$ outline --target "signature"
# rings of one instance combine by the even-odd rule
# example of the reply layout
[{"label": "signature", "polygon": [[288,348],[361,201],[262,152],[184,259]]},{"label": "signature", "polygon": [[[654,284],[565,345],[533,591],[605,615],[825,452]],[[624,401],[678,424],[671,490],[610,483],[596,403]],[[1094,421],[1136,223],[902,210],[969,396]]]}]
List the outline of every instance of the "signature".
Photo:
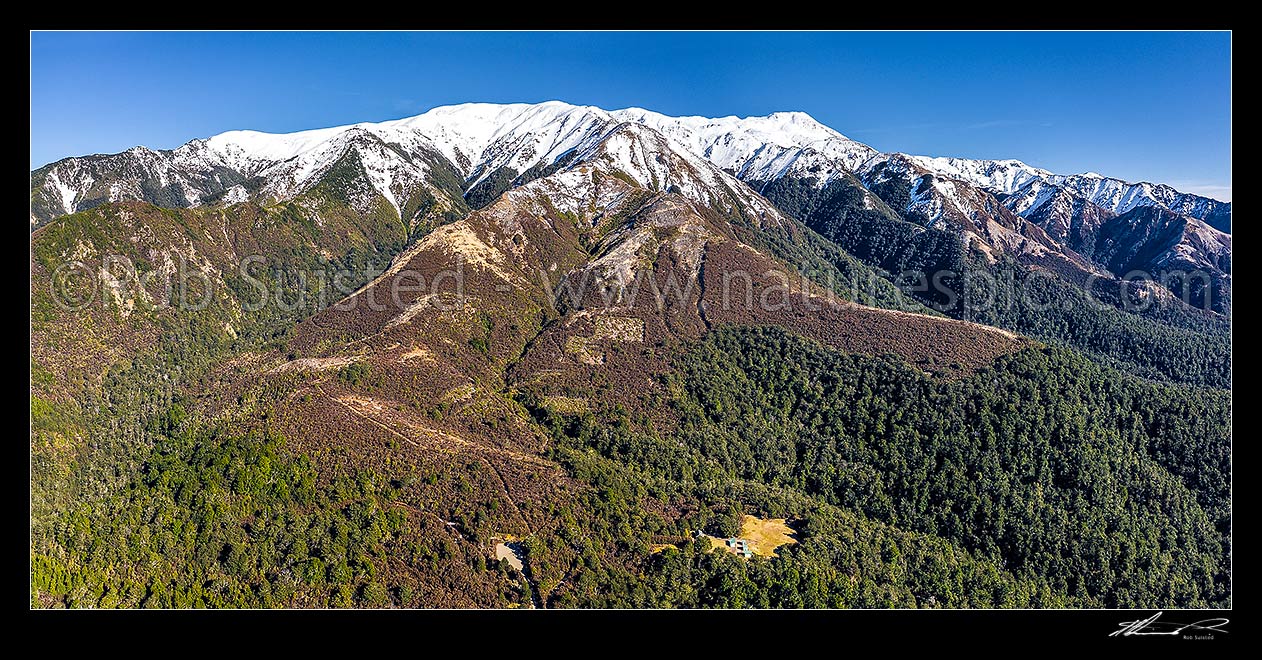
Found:
[{"label": "signature", "polygon": [[1200,632],[1229,632],[1221,627],[1230,622],[1225,618],[1213,618],[1185,624],[1159,620],[1164,612],[1158,612],[1149,618],[1135,621],[1122,622],[1120,629],[1113,632],[1108,636],[1129,636],[1138,635],[1177,636],[1187,632],[1194,634]]}]

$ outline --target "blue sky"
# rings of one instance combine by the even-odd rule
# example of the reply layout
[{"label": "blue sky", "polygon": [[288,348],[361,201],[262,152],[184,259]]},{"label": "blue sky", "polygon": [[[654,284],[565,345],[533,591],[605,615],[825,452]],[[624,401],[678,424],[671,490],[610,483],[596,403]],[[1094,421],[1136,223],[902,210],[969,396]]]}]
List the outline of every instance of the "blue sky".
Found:
[{"label": "blue sky", "polygon": [[71,155],[117,152],[138,144],[171,149],[190,139],[241,128],[279,132],[409,116],[437,105],[474,101],[533,102],[555,99],[613,109],[636,105],[668,114],[755,116],[781,110],[801,110],[845,134],[882,150],[979,158],[1016,158],[1060,173],[1095,171],[1125,179],[1167,182],[1182,190],[1230,200],[1230,35],[1226,33],[871,33],[34,33],[31,37],[31,168]]}]

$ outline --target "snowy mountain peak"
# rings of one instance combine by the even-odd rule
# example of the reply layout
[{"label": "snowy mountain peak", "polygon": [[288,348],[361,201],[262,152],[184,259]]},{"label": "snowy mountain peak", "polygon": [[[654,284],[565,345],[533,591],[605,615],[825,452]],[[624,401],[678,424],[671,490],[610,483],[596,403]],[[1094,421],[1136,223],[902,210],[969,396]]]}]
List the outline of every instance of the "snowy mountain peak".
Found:
[{"label": "snowy mountain peak", "polygon": [[604,110],[590,106],[577,106],[557,101],[535,104],[498,104],[476,103],[437,107],[421,115],[382,124],[391,131],[407,131],[423,136],[475,183],[500,167],[511,167],[521,172],[542,162],[548,163],[605,130],[613,120]]},{"label": "snowy mountain peak", "polygon": [[818,121],[811,115],[802,111],[775,111],[765,117],[757,116],[746,117],[744,121],[764,119],[785,124],[800,125],[824,130],[831,134],[838,135],[841,134]]},{"label": "snowy mountain peak", "polygon": [[1027,165],[1021,161],[1013,159],[1001,160],[980,160],[945,157],[907,156],[907,158],[919,166],[936,174],[958,179],[996,191],[1007,194],[1014,192],[1031,180],[1052,176],[1051,172]]},{"label": "snowy mountain peak", "polygon": [[[624,122],[645,126],[664,137],[676,151],[700,158],[756,188],[786,176],[807,181],[818,188],[886,161],[903,158],[920,170],[1012,197],[1035,182],[1065,190],[1117,214],[1147,204],[1201,219],[1229,231],[1230,204],[1182,193],[1163,185],[1133,184],[1092,173],[1061,176],[1016,160],[982,160],[881,154],[798,111],[778,111],[765,116],[735,117],[669,116],[637,107],[611,111],[557,101],[538,103],[469,103],[436,107],[417,116],[375,123],[361,123],[281,134],[240,129],[193,141],[169,152],[136,147],[121,154],[93,159],[66,159],[32,172],[32,222],[38,224],[62,214],[121,199],[144,199],[163,205],[194,206],[206,203],[229,203],[267,196],[284,200],[308,189],[349,150],[355,150],[376,190],[401,212],[400,201],[426,177],[434,154],[454,167],[465,190],[492,194],[522,177],[527,180],[596,144]],[[1036,194],[1031,189],[1023,200],[1050,199],[1054,190]]]},{"label": "snowy mountain peak", "polygon": [[877,153],[874,149],[850,139],[801,112],[777,112],[767,116],[710,118],[695,116],[671,117],[637,107],[611,112],[614,117],[647,125],[688,149],[747,181],[767,181],[793,173],[816,177],[818,185],[823,185],[825,177],[818,175],[824,171],[849,171]]}]

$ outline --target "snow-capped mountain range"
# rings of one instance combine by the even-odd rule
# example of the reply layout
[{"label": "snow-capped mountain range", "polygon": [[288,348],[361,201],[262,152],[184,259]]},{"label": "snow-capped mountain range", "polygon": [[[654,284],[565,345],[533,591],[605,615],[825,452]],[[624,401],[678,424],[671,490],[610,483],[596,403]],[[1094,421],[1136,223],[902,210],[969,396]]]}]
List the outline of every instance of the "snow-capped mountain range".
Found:
[{"label": "snow-capped mountain range", "polygon": [[[1226,309],[1230,284],[1231,204],[1178,191],[1166,185],[1128,182],[1093,174],[1060,175],[1013,160],[977,160],[884,153],[853,140],[799,112],[779,112],[763,117],[672,117],[637,108],[612,111],[552,101],[538,104],[467,104],[439,107],[412,118],[280,134],[235,130],[159,152],[139,146],[119,154],[67,158],[32,172],[31,224],[34,228],[62,215],[110,202],[138,200],[169,208],[256,203],[295,203],[314,219],[347,207],[355,215],[398,219],[410,230],[425,230],[496,201],[504,193],[543,179],[555,199],[591,197],[583,173],[594,169],[626,179],[644,190],[677,195],[721,213],[741,215],[756,227],[785,226],[784,211],[832,240],[841,219],[876,214],[855,222],[909,221],[921,227],[961,237],[964,251],[983,254],[992,263],[1004,254],[1028,265],[1068,273],[1070,279],[1145,270],[1156,274],[1173,270],[1208,272],[1216,283],[1219,311]],[[800,217],[804,205],[825,210],[829,217]]]},{"label": "snow-capped mountain range", "polygon": [[[32,176],[32,223],[109,201],[143,199],[170,206],[192,206],[267,198],[288,199],[315,183],[349,147],[355,146],[375,188],[399,211],[401,194],[427,176],[432,166],[417,155],[440,155],[464,177],[467,190],[508,169],[520,174],[582,152],[622,123],[638,123],[663,135],[686,153],[704,158],[742,180],[756,185],[787,176],[810,177],[821,187],[845,173],[865,173],[892,157],[847,137],[800,112],[778,112],[765,117],[671,117],[638,108],[611,111],[553,101],[539,104],[467,104],[439,107],[411,118],[281,134],[234,130],[163,152],[137,147],[117,155],[68,158],[36,170]],[[1229,232],[1230,203],[1179,192],[1167,185],[1127,182],[1094,174],[1059,175],[1013,160],[978,160],[899,155],[937,177],[961,180],[1003,197],[1010,209],[1024,217],[1035,213],[1061,190],[1117,215],[1142,206],[1152,206],[1197,219]]]},{"label": "snow-capped mountain range", "polygon": [[1178,191],[1169,185],[1144,182],[1132,183],[1092,172],[1069,175],[1056,174],[1015,160],[980,160],[917,156],[909,156],[912,160],[925,169],[938,175],[967,181],[996,193],[1013,197],[1007,206],[1023,216],[1030,214],[1059,191],[1066,191],[1112,213],[1121,214],[1140,207],[1156,207],[1215,224],[1214,220],[1222,217],[1229,223],[1230,203]]}]

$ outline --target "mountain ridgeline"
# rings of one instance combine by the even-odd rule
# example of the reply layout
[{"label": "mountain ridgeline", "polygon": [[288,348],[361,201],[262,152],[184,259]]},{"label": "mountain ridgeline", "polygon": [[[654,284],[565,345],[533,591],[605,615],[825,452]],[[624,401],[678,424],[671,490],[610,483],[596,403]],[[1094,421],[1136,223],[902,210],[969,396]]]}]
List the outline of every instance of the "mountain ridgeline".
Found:
[{"label": "mountain ridgeline", "polygon": [[[279,135],[237,130],[167,150],[65,159],[32,172],[32,605],[56,607],[1230,607],[1230,203],[1094,175],[1057,175],[1013,161],[975,161],[877,153],[800,113],[710,119],[552,103],[444,106],[413,118]],[[789,535],[747,557],[726,551],[722,537],[767,538],[746,527],[784,518]]]},{"label": "mountain ridgeline", "polygon": [[[292,199],[325,181],[351,157],[364,174],[347,203],[352,210],[386,209],[414,234],[494,201],[502,193],[580,162],[603,138],[629,124],[654,134],[692,165],[714,166],[737,179],[722,185],[762,193],[721,209],[756,209],[763,198],[902,287],[910,298],[960,319],[978,319],[1044,340],[1066,343],[1145,377],[1224,387],[1227,344],[1226,320],[1231,306],[1230,204],[1177,191],[1166,185],[1126,182],[1093,174],[1057,175],[1014,160],[992,161],[882,154],[796,112],[746,118],[669,117],[641,109],[612,111],[553,102],[534,105],[470,104],[437,108],[414,118],[277,135],[235,130],[164,152],[138,148],[116,155],[64,159],[32,172],[32,227],[59,215],[129,198],[165,207],[219,206],[248,200],[264,204]],[[1020,310],[968,309],[969,303],[996,297],[967,295],[966,286],[991,288],[997,262],[1034,273],[1029,295],[1007,296]],[[681,188],[672,171],[650,161],[625,163],[622,169],[645,172],[649,189],[679,192],[697,203],[712,205],[698,187]],[[1099,302],[1114,309],[1076,309]]]}]

